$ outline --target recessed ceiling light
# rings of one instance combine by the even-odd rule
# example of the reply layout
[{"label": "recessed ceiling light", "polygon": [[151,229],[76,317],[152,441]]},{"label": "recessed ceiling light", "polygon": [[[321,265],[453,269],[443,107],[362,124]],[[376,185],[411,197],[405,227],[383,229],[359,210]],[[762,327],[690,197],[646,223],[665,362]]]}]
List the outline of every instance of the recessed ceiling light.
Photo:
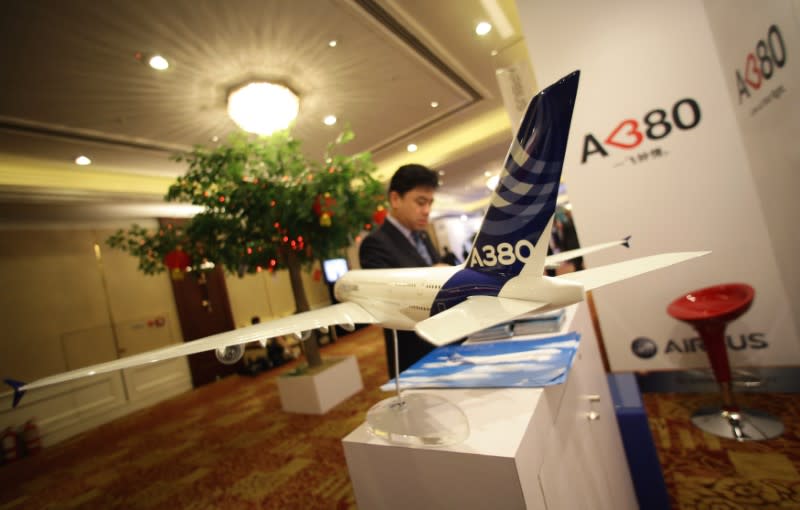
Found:
[{"label": "recessed ceiling light", "polygon": [[331,40],[328,42],[328,46],[332,48],[336,47],[338,43],[337,44],[337,40]]},{"label": "recessed ceiling light", "polygon": [[439,105],[438,101],[431,101],[430,106],[433,108],[437,108]]},{"label": "recessed ceiling light", "polygon": [[439,170],[438,173],[441,176],[443,176],[447,173],[443,170]]},{"label": "recessed ceiling light", "polygon": [[91,160],[91,159],[83,155],[76,157],[74,161],[78,165],[83,166],[90,165],[92,161]]},{"label": "recessed ceiling light", "polygon": [[487,170],[487,171],[484,172],[484,177],[488,177],[487,178],[491,176],[492,174],[492,172]]},{"label": "recessed ceiling light", "polygon": [[499,183],[499,175],[495,175],[487,179],[486,184],[487,188],[493,191],[496,189]]},{"label": "recessed ceiling light", "polygon": [[166,70],[169,66],[168,61],[163,57],[159,55],[153,55],[148,62],[151,68],[158,70]]},{"label": "recessed ceiling light", "polygon": [[323,124],[330,126],[334,125],[337,121],[337,117],[334,115],[327,115],[323,120]]},{"label": "recessed ceiling light", "polygon": [[498,55],[498,50],[492,50],[490,53],[491,57],[492,55],[493,57]]},{"label": "recessed ceiling light", "polygon": [[475,31],[477,35],[482,36],[483,36],[489,33],[492,29],[492,25],[489,23],[485,21],[480,21],[476,26]]},{"label": "recessed ceiling light", "polygon": [[440,186],[444,185],[444,181],[440,179],[439,181],[438,179],[438,185]]},{"label": "recessed ceiling light", "polygon": [[211,137],[211,141],[215,143],[219,141],[219,136],[214,135],[214,136]]},{"label": "recessed ceiling light", "polygon": [[501,39],[505,40],[508,39],[514,35],[514,29],[508,17],[497,0],[479,0],[485,12],[488,17],[488,21],[492,24],[493,29]]},{"label": "recessed ceiling light", "polygon": [[412,143],[407,145],[407,151],[412,153],[417,151],[418,150],[418,146],[415,144]]}]

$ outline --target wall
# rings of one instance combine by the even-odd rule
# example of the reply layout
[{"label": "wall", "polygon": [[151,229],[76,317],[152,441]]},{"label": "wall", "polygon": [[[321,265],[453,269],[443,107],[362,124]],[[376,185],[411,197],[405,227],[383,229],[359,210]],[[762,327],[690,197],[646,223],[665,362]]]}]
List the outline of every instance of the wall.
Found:
[{"label": "wall", "polygon": [[[253,316],[257,316],[264,322],[270,319],[289,315],[295,313],[295,303],[287,270],[272,272],[264,271],[254,274],[247,274],[240,278],[236,275],[226,273],[226,283],[234,321],[237,327],[249,325]],[[313,309],[331,304],[330,296],[326,284],[321,276],[318,280],[314,278],[315,272],[319,270],[319,263],[315,262],[313,266],[301,274],[309,305]]]},{"label": "wall", "polygon": [[[138,271],[136,259],[127,253],[107,247],[105,240],[116,228],[52,228],[3,230],[0,246],[0,320],[4,325],[0,345],[0,375],[26,381],[84,366],[146,351],[183,341],[169,279],[166,274],[147,276]],[[0,399],[0,426],[19,426],[33,416],[39,424],[45,444],[52,444],[94,426],[191,388],[191,379],[185,357],[161,363],[101,375],[29,392],[18,409],[11,410],[11,392],[5,392]],[[295,306],[287,271],[238,277],[227,274],[226,283],[235,323],[239,327],[249,325],[251,316],[258,315],[264,321],[294,313]],[[327,285],[314,277],[316,266],[302,275],[310,306],[314,308],[331,304]],[[140,220],[139,225],[156,228],[156,221]]]},{"label": "wall", "polygon": [[[105,240],[114,230],[109,228],[53,229],[3,229],[0,244],[0,320],[4,325],[0,343],[0,375],[26,381],[100,362],[143,351],[182,341],[169,280],[166,275],[146,276],[137,271],[135,258],[105,246]],[[0,425],[20,425],[29,418],[37,417],[45,444],[49,444],[130,411],[192,388],[184,358],[137,369],[100,375],[80,381],[29,392],[18,409],[11,411],[11,393],[5,393],[0,400]]]}]

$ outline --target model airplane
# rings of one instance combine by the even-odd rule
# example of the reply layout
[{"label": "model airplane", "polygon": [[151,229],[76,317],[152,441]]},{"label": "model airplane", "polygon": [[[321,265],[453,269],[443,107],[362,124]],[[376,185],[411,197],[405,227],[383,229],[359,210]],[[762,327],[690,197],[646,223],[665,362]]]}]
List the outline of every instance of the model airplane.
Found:
[{"label": "model airplane", "polygon": [[687,252],[656,255],[553,277],[542,276],[545,265],[619,244],[627,244],[627,239],[574,251],[569,254],[546,258],[579,78],[577,70],[534,96],[512,142],[501,178],[468,258],[463,265],[419,268],[351,270],[339,279],[334,290],[338,304],[164,348],[43,378],[28,384],[9,379],[5,381],[14,388],[14,407],[25,391],[88,376],[215,349],[219,359],[227,363],[238,361],[247,342],[259,341],[263,344],[270,338],[338,325],[351,330],[356,323],[375,323],[391,329],[412,330],[439,347],[484,329],[534,311],[544,312],[582,301],[586,291],[697,257],[709,252]]}]

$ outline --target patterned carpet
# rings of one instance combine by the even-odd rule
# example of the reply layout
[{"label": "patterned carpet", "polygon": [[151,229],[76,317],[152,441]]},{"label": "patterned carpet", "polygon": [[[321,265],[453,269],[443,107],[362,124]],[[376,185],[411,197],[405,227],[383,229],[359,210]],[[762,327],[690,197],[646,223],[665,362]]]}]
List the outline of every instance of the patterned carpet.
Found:
[{"label": "patterned carpet", "polygon": [[[368,408],[387,395],[377,389],[386,379],[383,337],[378,328],[366,328],[321,349],[324,356],[356,354],[366,389],[322,416],[290,414],[281,411],[275,376],[294,367],[290,365],[252,377],[233,376],[122,418],[44,450],[41,454],[0,468],[0,510],[55,509],[191,509],[348,509],[356,507],[340,440],[363,421]],[[714,400],[714,396],[683,394],[646,394],[644,399],[675,510],[779,509],[800,508],[800,428],[797,423],[800,407],[794,395],[746,395],[743,402],[782,417],[788,429],[781,439],[758,443],[738,443],[710,437],[689,425],[688,418],[692,410]]]},{"label": "patterned carpet", "polygon": [[691,414],[698,409],[719,404],[718,396],[711,394],[688,394],[646,393],[643,397],[650,427],[656,446],[673,508],[677,510],[727,510],[800,509],[800,425],[797,419],[800,414],[800,399],[797,394],[736,394],[740,406],[761,410],[781,419],[785,428],[784,434],[778,438],[766,441],[739,442],[710,435],[693,426],[690,421]]},{"label": "patterned carpet", "polygon": [[383,337],[380,329],[366,328],[322,349],[322,355],[356,354],[366,389],[322,416],[282,413],[275,376],[294,367],[295,363],[252,377],[232,376],[115,421],[44,450],[41,454],[0,468],[0,509],[192,509],[355,509],[354,495],[348,477],[341,439],[364,421],[366,410],[387,395],[377,389],[386,379]]}]

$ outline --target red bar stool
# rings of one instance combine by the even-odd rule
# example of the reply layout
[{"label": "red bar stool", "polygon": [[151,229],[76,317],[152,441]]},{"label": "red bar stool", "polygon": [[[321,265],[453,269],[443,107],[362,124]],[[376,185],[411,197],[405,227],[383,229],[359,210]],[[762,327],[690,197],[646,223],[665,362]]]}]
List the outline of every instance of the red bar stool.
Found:
[{"label": "red bar stool", "polygon": [[722,395],[722,406],[701,409],[694,414],[691,419],[696,426],[711,434],[740,441],[770,439],[781,435],[784,427],[779,419],[758,410],[741,408],[736,404],[731,386],[731,376],[727,353],[725,331],[728,323],[738,318],[750,308],[755,294],[754,289],[746,284],[733,283],[718,285],[692,291],[674,300],[666,309],[673,318],[689,323],[698,332],[704,343],[706,352]]}]

